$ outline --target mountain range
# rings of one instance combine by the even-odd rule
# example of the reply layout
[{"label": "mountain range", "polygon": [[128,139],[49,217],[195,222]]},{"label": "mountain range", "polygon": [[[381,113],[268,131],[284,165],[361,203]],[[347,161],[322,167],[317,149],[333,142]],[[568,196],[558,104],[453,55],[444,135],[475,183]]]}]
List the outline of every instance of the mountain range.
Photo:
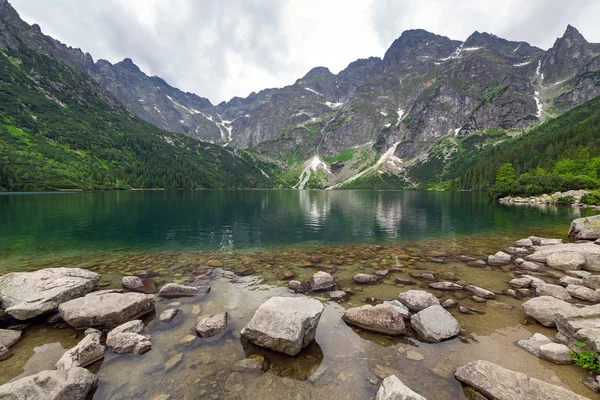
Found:
[{"label": "mountain range", "polygon": [[406,30],[393,43],[382,58],[373,57],[355,61],[336,75],[324,67],[316,67],[290,86],[265,90],[215,105],[205,98],[173,87],[158,76],[148,77],[130,58],[114,64],[104,60],[94,61],[91,55],[65,45],[43,34],[39,26],[25,23],[6,0],[0,0],[0,48],[13,50],[25,45],[62,66],[67,66],[91,79],[90,92],[113,112],[123,115],[131,114],[162,130],[182,134],[225,149],[235,156],[240,151],[261,163],[259,170],[271,180],[271,186],[327,188],[369,187],[376,178],[393,187],[413,186],[439,175],[448,161],[461,150],[474,151],[519,137],[549,118],[554,118],[600,95],[600,44],[590,43],[571,25],[549,50],[543,50],[524,42],[509,41],[488,33],[475,32],[462,42],[422,30]]}]

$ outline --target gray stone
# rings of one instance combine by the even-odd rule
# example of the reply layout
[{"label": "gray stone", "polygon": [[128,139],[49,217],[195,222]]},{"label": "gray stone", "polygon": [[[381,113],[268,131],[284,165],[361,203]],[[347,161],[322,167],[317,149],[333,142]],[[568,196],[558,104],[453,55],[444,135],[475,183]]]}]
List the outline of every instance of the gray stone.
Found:
[{"label": "gray stone", "polygon": [[600,238],[600,216],[594,216],[576,219],[572,221],[571,226],[569,232],[569,236],[574,237],[578,239],[595,240]]},{"label": "gray stone", "polygon": [[55,312],[60,304],[75,298],[83,296],[92,291],[95,286],[100,282],[101,275],[79,268],[49,268],[31,272],[20,272],[10,273],[0,276],[0,292],[2,292],[2,306],[8,314],[17,319],[24,320],[36,317],[45,314]]},{"label": "gray stone", "polygon": [[496,253],[496,254],[488,256],[487,263],[488,264],[494,266],[503,266],[509,264],[511,261],[511,256],[501,251],[500,251]]},{"label": "gray stone", "polygon": [[540,238],[542,237],[531,236],[529,238],[535,246],[549,246],[558,245],[563,243],[562,239]]},{"label": "gray stone", "polygon": [[126,289],[136,289],[144,286],[144,284],[141,278],[137,276],[126,276],[122,278],[122,286]]},{"label": "gray stone", "polygon": [[492,299],[496,297],[495,293],[477,286],[472,285],[468,285],[464,287],[464,290],[471,293],[476,295],[477,296],[487,299]]},{"label": "gray stone", "polygon": [[319,301],[305,297],[272,297],[258,308],[250,322],[242,329],[241,334],[255,344],[264,347],[290,355],[296,355],[314,339],[319,320],[323,311],[323,306]]},{"label": "gray stone", "polygon": [[368,284],[375,283],[378,281],[378,277],[376,275],[364,274],[358,274],[353,277],[353,281],[360,284]]},{"label": "gray stone", "polygon": [[8,359],[13,355],[12,351],[8,348],[2,345],[0,345],[0,361],[4,361]]},{"label": "gray stone", "polygon": [[406,331],[403,316],[394,306],[389,304],[367,305],[349,309],[344,312],[342,319],[349,324],[366,330],[393,336],[404,334]]},{"label": "gray stone", "polygon": [[563,276],[558,280],[558,284],[564,287],[566,287],[571,284],[579,285],[583,285],[584,280],[580,278],[577,278],[569,276]]},{"label": "gray stone", "polygon": [[553,246],[543,247],[535,251],[535,253],[525,258],[531,261],[546,262],[549,256],[557,253],[561,254],[572,253],[578,254],[584,257],[585,261],[584,269],[591,271],[600,271],[600,246],[587,242],[589,243],[570,243]]},{"label": "gray stone", "polygon": [[[571,282],[575,284],[580,284],[595,290],[600,288],[600,275],[589,275],[591,276],[586,276],[581,279],[581,283]],[[575,279],[577,278],[573,278],[571,279]]]},{"label": "gray stone", "polygon": [[546,284],[539,284],[536,288],[536,294],[539,296],[551,296],[558,299],[562,300],[567,301],[571,300],[571,296],[570,296],[568,291],[563,287],[558,285],[550,284],[544,283]]},{"label": "gray stone", "polygon": [[100,329],[110,329],[155,310],[155,296],[138,293],[108,293],[98,295],[89,294],[84,297],[72,300],[64,303],[59,306],[59,311],[63,319],[70,325],[78,329],[92,327]]},{"label": "gray stone", "polygon": [[3,346],[8,348],[15,344],[21,338],[22,332],[18,330],[17,330],[0,329],[0,346]]},{"label": "gray stone", "polygon": [[431,306],[440,304],[438,299],[432,294],[428,292],[420,290],[410,290],[405,292],[404,292],[399,295],[399,301],[403,304],[412,312],[418,312]]},{"label": "gray stone", "polygon": [[526,278],[531,279],[531,283],[530,286],[534,288],[536,288],[540,285],[548,283],[546,282],[542,279],[534,276],[528,275],[523,275],[522,278]]},{"label": "gray stone", "polygon": [[529,247],[533,246],[533,243],[531,239],[522,239],[515,242],[515,244],[516,246],[521,247]]},{"label": "gray stone", "polygon": [[224,312],[210,317],[204,318],[198,322],[195,330],[200,337],[205,338],[211,337],[219,334],[224,331],[227,327],[228,323],[228,312]]},{"label": "gray stone", "polygon": [[346,299],[348,295],[347,294],[346,292],[338,290],[334,291],[329,292],[329,296],[330,300],[337,301],[342,301]]},{"label": "gray stone", "polygon": [[558,331],[564,335],[570,338],[576,339],[587,343],[589,349],[596,352],[600,352],[600,304],[579,308],[574,308],[560,311],[556,316],[555,320]]},{"label": "gray stone", "polygon": [[565,274],[572,277],[579,278],[583,278],[587,276],[591,276],[593,274],[589,272],[581,270],[576,270],[578,271],[565,271]]},{"label": "gray stone", "polygon": [[0,399],[15,400],[83,400],[87,399],[89,394],[95,389],[98,383],[98,378],[93,374],[84,368],[77,367],[64,370],[48,370],[13,381],[0,386]]},{"label": "gray stone", "polygon": [[522,265],[525,261],[523,258],[516,258],[514,261],[514,263],[518,266]]},{"label": "gray stone", "polygon": [[463,287],[455,283],[451,282],[434,282],[429,284],[429,287],[434,289],[441,290],[461,290],[464,288]]},{"label": "gray stone", "polygon": [[576,309],[574,305],[568,303],[550,296],[541,296],[529,300],[522,304],[525,313],[542,324],[547,327],[551,327],[555,326],[555,318],[559,312],[568,311]]},{"label": "gray stone", "polygon": [[384,301],[383,304],[389,304],[395,307],[396,309],[402,316],[404,320],[410,319],[411,315],[411,313],[409,309],[403,304],[397,300],[392,300],[394,301]]},{"label": "gray stone", "polygon": [[505,249],[504,248],[504,252],[508,254],[517,255],[525,255],[529,254],[529,250],[525,248],[521,247],[509,247]]},{"label": "gray stone", "polygon": [[409,388],[398,378],[394,374],[384,379],[378,391],[376,396],[376,400],[427,400],[423,397]]},{"label": "gray stone", "polygon": [[596,302],[600,301],[599,293],[594,290],[587,287],[573,284],[569,284],[566,289],[569,294],[574,297],[584,300],[592,302]]},{"label": "gray stone", "polygon": [[434,305],[419,312],[411,317],[412,328],[416,331],[421,339],[426,342],[438,342],[455,337],[460,333],[460,325],[454,317],[440,305]]},{"label": "gray stone", "polygon": [[165,363],[164,368],[164,372],[167,373],[173,370],[174,369],[182,362],[183,358],[183,353],[179,352],[181,353],[177,353],[174,355]]},{"label": "gray stone", "polygon": [[168,298],[188,297],[192,297],[203,296],[210,292],[210,286],[188,286],[172,283],[168,283],[161,288],[158,294],[159,297]]},{"label": "gray stone", "polygon": [[584,256],[578,253],[552,253],[547,256],[546,260],[546,264],[551,268],[561,270],[577,270],[584,266],[586,262],[586,260]]},{"label": "gray stone", "polygon": [[311,290],[316,291],[325,290],[329,290],[335,287],[335,280],[333,276],[328,273],[323,271],[319,271],[313,275],[310,281]]},{"label": "gray stone", "polygon": [[561,387],[549,384],[521,373],[509,370],[487,361],[481,360],[477,360],[457,369],[455,377],[465,385],[472,387],[490,399],[499,400],[529,400],[533,399],[556,400],[589,400],[570,391]]},{"label": "gray stone", "polygon": [[303,293],[309,291],[309,285],[296,280],[293,280],[288,282],[288,288],[297,292]]},{"label": "gray stone", "polygon": [[149,336],[142,334],[145,328],[141,320],[134,320],[123,324],[115,328],[108,333],[106,341],[106,345],[107,349],[115,353],[122,354],[142,354],[150,350],[152,346]]},{"label": "gray stone", "polygon": [[69,350],[60,358],[55,367],[55,369],[68,369],[78,367],[84,367],[104,358],[105,347],[100,343],[101,333],[98,331],[86,335],[86,336],[74,347]]},{"label": "gray stone", "polygon": [[171,308],[173,309],[168,309],[162,312],[158,318],[159,322],[164,323],[168,323],[172,322],[174,318],[178,315],[181,310],[176,308]]},{"label": "gray stone", "polygon": [[458,305],[456,301],[452,299],[447,299],[440,305],[445,308],[453,308],[457,306]]},{"label": "gray stone", "polygon": [[516,288],[528,288],[530,285],[532,280],[530,278],[526,278],[520,277],[522,278],[516,278],[512,279],[509,283],[510,286]]},{"label": "gray stone", "polygon": [[553,343],[553,341],[544,335],[539,333],[532,335],[529,339],[523,340],[519,340],[517,343],[518,346],[535,355],[539,357],[540,353],[540,346],[551,343]]},{"label": "gray stone", "polygon": [[250,356],[242,360],[235,362],[232,367],[232,370],[236,372],[255,373],[259,373],[268,370],[270,364],[268,360],[261,355],[250,355]]},{"label": "gray stone", "polygon": [[537,272],[543,270],[543,267],[534,262],[530,261],[524,261],[518,265],[520,269],[528,271]]},{"label": "gray stone", "polygon": [[548,343],[540,346],[539,351],[540,357],[552,362],[556,364],[572,364],[572,358],[569,352],[569,347],[563,344],[553,343]]}]

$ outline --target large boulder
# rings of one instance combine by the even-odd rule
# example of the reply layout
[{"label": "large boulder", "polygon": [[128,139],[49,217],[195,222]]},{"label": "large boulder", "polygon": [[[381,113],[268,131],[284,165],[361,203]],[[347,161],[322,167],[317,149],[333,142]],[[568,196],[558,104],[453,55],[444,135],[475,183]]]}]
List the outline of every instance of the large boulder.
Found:
[{"label": "large boulder", "polygon": [[552,253],[547,256],[546,260],[547,266],[554,269],[563,270],[577,270],[584,266],[586,262],[585,258],[582,254],[576,253]]},{"label": "large boulder", "polygon": [[319,271],[313,275],[310,281],[311,290],[315,291],[326,290],[332,290],[335,286],[335,280],[333,276],[328,273],[323,271]]},{"label": "large boulder", "polygon": [[432,294],[428,292],[420,290],[411,290],[404,292],[399,295],[399,301],[407,307],[410,311],[414,312],[418,312],[431,306],[440,304],[438,299]]},{"label": "large boulder", "polygon": [[408,387],[398,378],[394,374],[384,379],[378,391],[376,396],[376,400],[426,400],[425,398],[412,390]]},{"label": "large boulder", "polygon": [[214,336],[222,332],[227,328],[228,322],[228,312],[225,311],[221,313],[214,316],[204,318],[197,323],[196,330],[197,334],[202,338],[206,338]]},{"label": "large boulder", "polygon": [[141,320],[134,320],[125,323],[115,328],[108,333],[106,341],[106,347],[112,352],[120,354],[142,354],[150,350],[152,346],[149,336],[143,334],[145,327]]},{"label": "large boulder", "polygon": [[528,300],[522,304],[525,313],[542,324],[547,327],[551,327],[555,326],[555,318],[558,314],[560,312],[576,310],[575,306],[562,300],[549,296],[541,296]]},{"label": "large boulder", "polygon": [[600,301],[600,292],[594,290],[584,286],[573,284],[569,284],[566,289],[569,294],[574,297],[580,299],[592,302],[596,302]]},{"label": "large boulder", "polygon": [[411,323],[412,327],[418,334],[421,339],[426,342],[438,342],[452,338],[458,335],[460,331],[460,325],[454,317],[440,305],[434,305],[419,312],[411,317]]},{"label": "large boulder", "polygon": [[287,354],[292,356],[297,354],[314,339],[319,320],[324,309],[322,304],[317,300],[304,297],[273,297],[258,308],[250,322],[241,331],[241,335],[257,345]]},{"label": "large boulder", "polygon": [[155,308],[155,296],[138,293],[109,293],[98,294],[90,293],[84,297],[72,300],[62,304],[59,307],[59,312],[64,321],[70,325],[78,329],[91,327],[101,329],[111,329],[126,322],[139,317],[150,312],[153,312]]},{"label": "large boulder", "polygon": [[560,334],[574,341],[578,341],[585,342],[589,350],[600,352],[600,304],[596,305],[560,311],[555,317],[556,326]]},{"label": "large boulder", "polygon": [[570,391],[561,387],[549,384],[521,373],[509,370],[487,361],[481,360],[477,360],[457,369],[455,377],[464,384],[473,388],[488,398],[496,400],[529,400],[533,399],[556,400],[589,400]]},{"label": "large boulder", "polygon": [[104,358],[105,347],[100,342],[101,336],[101,332],[97,331],[94,331],[84,337],[77,345],[66,352],[57,363],[55,367],[57,369],[68,369],[78,367],[84,367]]},{"label": "large boulder", "polygon": [[31,400],[35,399],[52,400],[85,400],[88,396],[96,387],[98,383],[98,378],[93,374],[84,368],[76,367],[68,369],[43,371],[0,386],[0,399],[21,400]]},{"label": "large boulder", "polygon": [[571,226],[569,232],[569,236],[574,237],[578,239],[585,239],[594,240],[600,238],[600,215],[576,219],[572,221]]},{"label": "large boulder", "polygon": [[20,320],[25,320],[49,313],[55,312],[60,304],[87,294],[100,282],[101,276],[93,272],[78,268],[50,268],[31,272],[21,272],[9,273],[0,277],[0,291],[2,295],[2,308],[13,317]]},{"label": "large boulder", "polygon": [[342,319],[349,324],[366,330],[393,336],[398,335],[403,335],[406,331],[402,313],[392,304],[379,304],[374,306],[370,305],[366,305],[359,307],[349,309],[344,312]]}]

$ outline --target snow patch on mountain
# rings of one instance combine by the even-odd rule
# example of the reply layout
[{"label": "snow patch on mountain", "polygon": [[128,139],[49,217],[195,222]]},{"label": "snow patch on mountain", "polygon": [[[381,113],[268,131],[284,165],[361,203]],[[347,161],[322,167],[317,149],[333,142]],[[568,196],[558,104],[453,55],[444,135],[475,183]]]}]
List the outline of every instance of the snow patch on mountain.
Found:
[{"label": "snow patch on mountain", "polygon": [[317,155],[316,155],[306,162],[305,161],[303,172],[300,174],[299,183],[294,187],[301,190],[305,188],[313,172],[317,172],[318,170],[322,170],[331,175],[331,171],[325,162]]}]

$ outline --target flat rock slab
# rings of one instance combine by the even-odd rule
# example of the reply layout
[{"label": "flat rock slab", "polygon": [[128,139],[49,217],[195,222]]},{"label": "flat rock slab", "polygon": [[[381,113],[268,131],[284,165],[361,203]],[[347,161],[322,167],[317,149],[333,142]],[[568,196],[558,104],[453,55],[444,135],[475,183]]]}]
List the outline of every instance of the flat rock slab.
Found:
[{"label": "flat rock slab", "polygon": [[584,269],[595,271],[600,271],[600,246],[593,243],[569,243],[565,244],[560,244],[552,246],[547,246],[539,248],[531,255],[524,258],[530,261],[543,262],[547,262],[549,255],[556,254],[575,253],[581,255],[585,260]]},{"label": "flat rock slab", "polygon": [[35,399],[52,400],[85,400],[88,396],[98,384],[98,379],[94,374],[83,368],[78,367],[64,370],[47,370],[0,386],[0,398],[14,400],[31,400]]},{"label": "flat rock slab", "polygon": [[438,342],[452,338],[458,335],[460,331],[460,325],[454,317],[440,305],[434,305],[419,312],[411,317],[411,323],[412,327],[418,334],[421,339],[426,342]]},{"label": "flat rock slab", "polygon": [[273,297],[258,308],[250,322],[242,329],[241,334],[254,344],[287,354],[292,356],[298,354],[302,348],[308,345],[314,338],[319,321],[324,308],[322,304],[317,300],[304,297]]},{"label": "flat rock slab", "polygon": [[0,346],[3,346],[7,348],[12,346],[13,345],[21,338],[22,332],[17,330],[14,330],[0,329]]},{"label": "flat rock slab", "polygon": [[425,398],[412,390],[407,386],[398,378],[394,374],[384,379],[378,391],[376,396],[376,400],[426,400]]},{"label": "flat rock slab", "polygon": [[406,331],[403,316],[395,306],[389,304],[367,305],[349,309],[344,312],[342,319],[350,325],[355,326],[370,331],[394,336],[404,334]]},{"label": "flat rock slab", "polygon": [[573,305],[562,300],[549,296],[541,296],[529,300],[522,304],[525,313],[546,327],[552,327],[556,326],[555,321],[555,317],[561,312],[576,310],[577,308]]},{"label": "flat rock slab", "polygon": [[561,387],[549,384],[521,373],[509,370],[487,361],[479,360],[470,363],[458,369],[455,374],[456,379],[468,386],[472,387],[489,398],[495,400],[529,400],[533,399],[556,400],[590,400]]},{"label": "flat rock slab", "polygon": [[60,304],[87,294],[100,282],[101,276],[93,272],[78,268],[50,268],[31,272],[20,272],[7,274],[0,277],[0,291],[2,295],[2,306],[8,314],[16,319],[25,320],[49,313],[55,312]]},{"label": "flat rock slab", "polygon": [[111,293],[97,294],[92,293],[83,297],[69,301],[60,305],[59,310],[61,317],[70,325],[78,329],[91,327],[101,329],[110,329],[155,310],[155,296],[138,293]]}]

